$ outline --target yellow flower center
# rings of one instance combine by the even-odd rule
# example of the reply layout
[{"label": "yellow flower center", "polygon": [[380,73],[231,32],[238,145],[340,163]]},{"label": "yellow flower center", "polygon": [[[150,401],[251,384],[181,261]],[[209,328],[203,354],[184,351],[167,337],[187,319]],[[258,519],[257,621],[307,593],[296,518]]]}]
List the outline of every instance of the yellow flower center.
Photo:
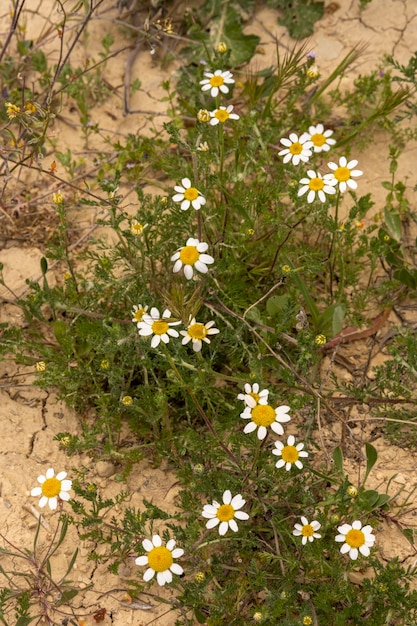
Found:
[{"label": "yellow flower center", "polygon": [[52,478],[46,479],[43,483],[41,487],[43,495],[48,498],[52,498],[58,496],[61,490],[61,481],[54,477]]},{"label": "yellow flower center", "polygon": [[262,405],[258,404],[258,405],[254,407],[251,414],[253,422],[258,426],[269,426],[275,421],[276,417],[275,410],[269,405]]},{"label": "yellow flower center", "polygon": [[191,202],[195,200],[198,196],[198,191],[196,188],[192,187],[189,188],[184,191],[184,198],[189,201]]},{"label": "yellow flower center", "polygon": [[145,312],[145,310],[144,308],[140,308],[136,310],[133,317],[134,317],[135,321],[138,322],[142,321],[143,316]]},{"label": "yellow flower center", "polygon": [[286,445],[282,450],[281,455],[283,460],[287,463],[294,463],[298,460],[299,456],[299,453],[295,446],[290,446]]},{"label": "yellow flower center", "polygon": [[311,190],[316,191],[322,190],[324,186],[324,182],[322,178],[314,177],[316,178],[312,178],[309,182],[308,185]]},{"label": "yellow flower center", "polygon": [[234,514],[235,512],[233,507],[229,504],[222,504],[218,509],[216,515],[218,519],[222,522],[229,521],[234,518]]},{"label": "yellow flower center", "polygon": [[311,140],[315,146],[321,147],[322,146],[326,143],[326,138],[323,134],[319,133],[317,133],[311,136]]},{"label": "yellow flower center", "polygon": [[152,330],[155,335],[162,335],[167,332],[167,331],[169,327],[168,323],[162,320],[158,320],[152,323]]},{"label": "yellow flower center", "polygon": [[152,549],[148,554],[148,563],[150,568],[157,572],[163,572],[169,569],[173,563],[173,559],[172,554],[170,550],[163,546],[159,546]]},{"label": "yellow flower center", "polygon": [[179,257],[183,264],[188,265],[194,265],[199,258],[200,254],[195,246],[186,246],[181,249]]},{"label": "yellow flower center", "polygon": [[206,337],[208,333],[208,331],[205,326],[201,323],[196,323],[188,327],[188,333],[191,337],[191,338],[196,340],[200,340]]},{"label": "yellow flower center", "polygon": [[358,548],[363,545],[365,544],[365,537],[364,533],[360,530],[352,529],[346,534],[346,543],[352,548]]},{"label": "yellow flower center", "polygon": [[219,87],[224,84],[224,78],[220,75],[216,75],[212,77],[211,77],[209,82],[212,87]]},{"label": "yellow flower center", "polygon": [[351,176],[350,173],[350,169],[346,167],[339,167],[335,170],[334,174],[335,178],[340,182],[345,182],[349,180]]},{"label": "yellow flower center", "polygon": [[312,537],[314,534],[314,529],[311,524],[307,524],[303,526],[301,530],[301,535],[305,537]]},{"label": "yellow flower center", "polygon": [[223,123],[228,119],[230,115],[226,110],[222,109],[219,109],[215,111],[215,116],[219,121]]},{"label": "yellow flower center", "polygon": [[258,403],[260,399],[260,395],[258,393],[254,392],[250,392],[248,395],[252,397],[255,401],[257,403]]},{"label": "yellow flower center", "polygon": [[299,142],[294,142],[289,148],[290,153],[294,155],[298,155],[302,153],[303,148],[301,143]]}]

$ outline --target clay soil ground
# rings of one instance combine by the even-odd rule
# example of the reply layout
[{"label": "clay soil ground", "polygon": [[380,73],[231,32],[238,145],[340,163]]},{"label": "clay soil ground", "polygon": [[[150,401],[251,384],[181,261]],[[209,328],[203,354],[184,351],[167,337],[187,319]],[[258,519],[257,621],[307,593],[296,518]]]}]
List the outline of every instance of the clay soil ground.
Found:
[{"label": "clay soil ground", "polygon": [[[78,432],[80,418],[57,399],[53,390],[43,391],[33,386],[34,371],[7,360],[0,364],[0,532],[21,549],[32,545],[36,520],[28,505],[36,506],[36,501],[28,495],[37,477],[49,467],[70,469],[92,464],[90,458],[81,456],[67,458],[54,439],[55,434],[63,431]],[[344,79],[348,82],[378,66],[383,54],[390,53],[401,63],[406,63],[415,50],[417,38],[417,14],[415,0],[374,0],[360,13],[358,0],[326,1],[326,15],[316,25],[310,44],[322,74],[333,70],[355,43],[366,43],[367,49]],[[26,291],[25,278],[39,279],[39,261],[44,253],[51,216],[44,207],[50,203],[50,195],[58,189],[47,180],[29,180],[24,176],[9,182],[7,214],[0,214],[0,262],[4,264],[5,279],[18,297]],[[140,77],[142,85],[131,102],[131,108],[143,111],[123,116],[123,87],[126,64],[131,50],[126,50],[106,64],[105,76],[114,94],[94,110],[92,117],[105,134],[124,134],[147,128],[150,110],[157,112],[156,123],[164,119],[165,103],[161,102],[161,81],[168,77],[175,81],[175,62],[164,68],[145,49],[139,52],[132,63],[131,78]],[[119,576],[110,575],[105,565],[97,566],[87,559],[93,546],[82,544],[73,577],[80,584],[94,583],[94,589],[74,600],[75,616],[84,619],[86,626],[94,625],[93,613],[101,608],[107,608],[103,625],[169,626],[176,621],[168,606],[146,596],[147,608],[132,608],[123,601],[126,578],[136,576],[134,562],[122,569]],[[408,513],[400,517],[400,525],[417,528],[415,491],[417,486],[417,454],[391,445],[375,431],[376,423],[366,423],[367,407],[357,407],[357,415],[364,420],[353,429],[357,443],[371,440],[380,455],[368,485],[382,491],[394,474],[388,490],[402,502],[409,498]],[[133,470],[125,486],[114,480],[117,469],[108,463],[96,462],[92,476],[101,490],[111,498],[125,488],[131,493],[129,504],[139,506],[143,497],[165,508],[175,507],[176,479],[167,467],[152,468],[144,460]],[[260,2],[255,18],[249,21],[245,30],[260,36],[261,44],[250,65],[253,70],[273,65],[276,42],[284,49],[293,45],[285,29],[277,24],[277,14]],[[379,131],[369,146],[358,157],[364,173],[360,186],[369,190],[381,208],[386,193],[380,183],[388,178],[388,162],[381,160],[387,138]],[[64,153],[69,146],[73,154],[84,157],[88,168],[93,169],[94,135],[87,151],[81,132],[76,110],[65,106],[52,130],[57,149]],[[113,0],[107,0],[95,14],[89,26],[88,47],[79,46],[76,51],[80,59],[97,56],[100,41],[106,32],[111,32],[121,48],[124,42],[116,21],[121,18]],[[416,550],[405,539],[396,522],[388,520],[377,529],[377,542],[382,560],[398,556],[403,563],[412,564],[417,560]],[[43,0],[33,4],[25,16],[27,28],[35,40],[45,33],[45,25],[54,21],[55,1]],[[89,233],[95,232],[96,212],[83,209],[73,216],[79,246],[87,245]],[[0,321],[19,325],[23,323],[22,315],[8,292],[0,288]],[[401,175],[414,187],[417,146],[410,144],[400,158]],[[55,563],[57,574],[64,572],[79,541],[74,528]],[[349,359],[359,362],[370,349],[369,340],[349,345],[342,350]],[[322,428],[323,443],[331,449],[341,441],[337,423]],[[4,38],[9,26],[9,5],[3,1],[0,11],[0,38]],[[22,189],[32,183],[38,196],[33,198],[31,211],[21,204]],[[363,464],[356,452],[349,461],[350,478],[354,483]],[[385,359],[384,351],[375,350],[368,373],[372,377],[372,367]],[[125,206],[135,201],[130,189],[123,188]],[[57,516],[46,510],[46,522],[53,527]],[[45,37],[52,57],[57,54],[52,38]],[[49,530],[41,528],[41,543],[46,544]],[[386,333],[390,325],[399,321],[391,317],[380,333]],[[51,147],[45,160],[48,164],[54,159]],[[348,377],[350,373],[341,368],[338,375]],[[164,590],[165,598],[170,599],[170,590]],[[61,168],[59,173],[65,178],[66,172]]]}]

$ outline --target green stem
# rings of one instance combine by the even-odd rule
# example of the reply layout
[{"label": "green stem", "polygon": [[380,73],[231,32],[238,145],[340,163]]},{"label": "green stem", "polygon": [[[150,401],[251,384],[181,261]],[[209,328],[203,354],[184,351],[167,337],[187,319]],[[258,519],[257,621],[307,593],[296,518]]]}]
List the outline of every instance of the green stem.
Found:
[{"label": "green stem", "polygon": [[[193,151],[191,154],[193,167],[194,185],[198,190],[199,184],[198,167],[196,155]],[[197,222],[198,236],[198,240],[201,241],[202,239],[202,225],[201,210],[197,210]]]},{"label": "green stem", "polygon": [[334,224],[329,254],[329,266],[330,280],[329,289],[331,297],[333,297],[333,283],[336,263],[337,245],[336,237],[338,236],[338,223],[339,205],[341,194],[340,189],[338,189],[336,199],[335,211]]},{"label": "green stem", "polygon": [[231,450],[225,445],[220,437],[215,430],[213,426],[190,387],[186,384],[172,358],[168,351],[166,349],[165,353],[167,360],[175,373],[179,382],[181,383],[191,398],[196,408],[209,430],[220,446],[237,467],[241,470],[240,464],[237,458]]}]

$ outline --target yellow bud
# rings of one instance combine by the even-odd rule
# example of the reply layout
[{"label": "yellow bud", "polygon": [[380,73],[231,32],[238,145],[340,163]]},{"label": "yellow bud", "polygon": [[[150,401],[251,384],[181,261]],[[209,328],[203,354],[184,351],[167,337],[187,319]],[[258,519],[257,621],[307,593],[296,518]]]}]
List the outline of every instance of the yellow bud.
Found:
[{"label": "yellow bud", "polygon": [[132,405],[133,401],[133,398],[130,396],[124,396],[121,400],[122,404],[126,406],[128,406]]},{"label": "yellow bud", "polygon": [[201,142],[197,148],[197,151],[203,152],[207,152],[209,151],[209,147],[207,142]]},{"label": "yellow bud", "polygon": [[320,334],[315,337],[315,344],[321,346],[321,345],[325,345],[327,341],[326,336],[322,334]]},{"label": "yellow bud", "polygon": [[8,102],[9,103],[5,103],[6,109],[6,113],[9,119],[13,119],[17,117],[18,113],[20,113],[20,107],[17,106],[12,103]]},{"label": "yellow bud", "polygon": [[209,122],[210,118],[210,113],[208,110],[204,109],[200,109],[197,114],[197,118],[199,122],[205,123]]},{"label": "yellow bud", "polygon": [[64,198],[61,192],[57,192],[52,195],[52,200],[54,204],[62,204],[64,200]]},{"label": "yellow bud", "polygon": [[139,236],[143,234],[144,229],[146,226],[135,220],[133,220],[131,224],[130,229],[131,234],[135,236]]},{"label": "yellow bud", "polygon": [[225,54],[227,51],[227,47],[226,43],[223,42],[219,42],[216,49],[219,54]]},{"label": "yellow bud", "polygon": [[46,369],[46,364],[44,361],[40,361],[36,363],[35,367],[37,372],[44,372]]},{"label": "yellow bud", "polygon": [[29,102],[25,104],[26,113],[30,115],[31,114],[36,113],[36,107],[33,103]]},{"label": "yellow bud", "polygon": [[318,66],[314,65],[305,70],[309,78],[313,79],[318,78],[319,74]]}]

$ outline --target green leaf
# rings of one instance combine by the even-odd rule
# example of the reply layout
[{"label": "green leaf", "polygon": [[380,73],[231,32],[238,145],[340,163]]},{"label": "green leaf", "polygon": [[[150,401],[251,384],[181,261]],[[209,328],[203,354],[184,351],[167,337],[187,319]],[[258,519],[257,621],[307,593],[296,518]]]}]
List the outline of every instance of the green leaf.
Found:
[{"label": "green leaf", "polygon": [[283,294],[285,295],[273,296],[267,300],[266,307],[267,313],[272,316],[276,317],[282,314],[282,313],[286,308],[288,304],[290,298],[288,294]]},{"label": "green leaf", "polygon": [[283,3],[282,0],[278,4],[278,9],[283,4],[283,17],[278,18],[278,23],[286,27],[291,37],[295,39],[302,39],[310,36],[313,34],[315,22],[323,17],[324,13],[324,2],[311,0],[297,0],[290,2],[286,0]]},{"label": "green leaf", "polygon": [[70,149],[68,149],[65,153],[57,151],[56,150],[55,155],[60,163],[64,166],[67,167],[71,165],[72,157]]},{"label": "green leaf", "polygon": [[397,242],[401,241],[402,237],[402,227],[401,220],[399,215],[396,211],[385,208],[384,211],[384,217],[385,223],[390,234]]},{"label": "green leaf", "polygon": [[365,476],[364,480],[364,484],[365,483],[370,472],[375,464],[377,460],[378,456],[376,449],[369,443],[365,443],[367,463]]},{"label": "green leaf", "polygon": [[48,270],[48,266],[47,259],[44,257],[42,257],[40,261],[42,275],[45,276]]},{"label": "green leaf", "polygon": [[73,353],[73,343],[72,338],[66,323],[62,320],[58,320],[51,323],[52,329],[56,339],[58,342],[64,349],[68,353]]},{"label": "green leaf", "polygon": [[364,499],[366,502],[364,503],[366,507],[369,511],[380,508],[386,504],[390,500],[390,496],[387,494],[381,494],[374,490],[367,490],[362,493]]},{"label": "green leaf", "polygon": [[34,70],[42,74],[46,72],[47,68],[47,60],[46,56],[42,50],[35,50],[31,56],[32,64]]},{"label": "green leaf", "polygon": [[318,322],[318,326],[316,330],[319,330],[325,334],[332,333],[333,336],[340,332],[342,329],[343,322],[345,315],[345,306],[339,303],[335,303],[327,308],[319,317]]},{"label": "green leaf", "polygon": [[31,40],[22,40],[17,42],[17,47],[19,52],[22,56],[26,56],[33,45],[33,41]]},{"label": "green leaf", "polygon": [[195,616],[199,624],[206,624],[207,622],[207,614],[206,614],[198,609],[197,607],[195,610]]},{"label": "green leaf", "polygon": [[414,529],[412,528],[404,528],[403,530],[402,528],[402,533],[411,544],[414,545]]},{"label": "green leaf", "polygon": [[60,599],[56,602],[56,606],[68,605],[71,600],[79,593],[78,589],[73,588],[71,589],[67,589],[62,592],[61,595]]},{"label": "green leaf", "polygon": [[345,313],[346,309],[344,304],[336,304],[334,308],[333,315],[332,325],[333,335],[337,335],[342,330],[344,318],[345,318]]},{"label": "green leaf", "polygon": [[363,496],[366,501],[367,508],[370,510],[374,508],[377,503],[379,499],[379,493],[375,490],[368,490],[363,493]]},{"label": "green leaf", "polygon": [[302,279],[298,272],[294,272],[290,275],[292,279],[303,296],[305,300],[306,305],[311,316],[314,328],[316,331],[320,331],[320,314],[318,309],[312,297],[311,296],[307,286]]},{"label": "green leaf", "polygon": [[415,274],[410,272],[407,268],[402,268],[394,271],[394,278],[399,281],[403,284],[411,289],[415,289],[417,285],[417,278]]},{"label": "green leaf", "polygon": [[390,500],[390,496],[387,494],[379,494],[379,496],[377,504],[377,508],[381,508],[383,506]]},{"label": "green leaf", "polygon": [[15,626],[26,626],[36,619],[36,617],[20,616],[16,622]]},{"label": "green leaf", "polygon": [[393,191],[394,189],[392,182],[388,181],[383,181],[381,184],[382,187],[390,191]]},{"label": "green leaf", "polygon": [[337,447],[333,452],[333,458],[335,465],[339,471],[343,474],[343,453],[340,447]]},{"label": "green leaf", "polygon": [[252,57],[260,40],[259,36],[253,35],[245,35],[242,30],[242,13],[237,11],[238,5],[232,6],[228,2],[224,2],[221,11],[215,18],[210,21],[210,41],[215,50],[219,42],[224,42],[230,51],[230,55],[229,64],[235,67],[242,65],[248,62]]}]

